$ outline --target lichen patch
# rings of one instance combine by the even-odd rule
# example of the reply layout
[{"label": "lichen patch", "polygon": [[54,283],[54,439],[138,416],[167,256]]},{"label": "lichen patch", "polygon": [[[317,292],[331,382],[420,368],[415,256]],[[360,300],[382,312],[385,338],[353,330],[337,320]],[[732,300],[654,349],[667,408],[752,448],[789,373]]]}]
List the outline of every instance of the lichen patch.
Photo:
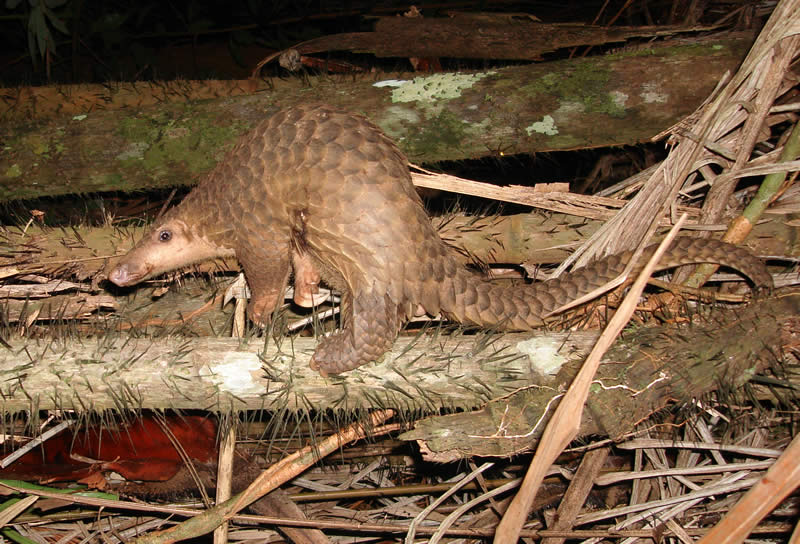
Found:
[{"label": "lichen patch", "polygon": [[392,91],[392,102],[431,101],[445,99],[451,99],[460,97],[463,91],[470,88],[477,82],[495,72],[486,72],[473,74],[441,73],[423,77],[418,77],[405,83]]}]

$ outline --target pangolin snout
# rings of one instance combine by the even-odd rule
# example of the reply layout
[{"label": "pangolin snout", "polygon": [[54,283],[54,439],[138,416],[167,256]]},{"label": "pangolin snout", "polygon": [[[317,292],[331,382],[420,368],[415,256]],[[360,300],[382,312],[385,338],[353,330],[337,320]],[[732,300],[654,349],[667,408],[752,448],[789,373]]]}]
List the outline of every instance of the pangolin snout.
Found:
[{"label": "pangolin snout", "polygon": [[127,263],[123,263],[118,265],[109,273],[108,278],[111,282],[119,286],[127,286],[137,282],[136,278],[138,275],[132,273]]}]

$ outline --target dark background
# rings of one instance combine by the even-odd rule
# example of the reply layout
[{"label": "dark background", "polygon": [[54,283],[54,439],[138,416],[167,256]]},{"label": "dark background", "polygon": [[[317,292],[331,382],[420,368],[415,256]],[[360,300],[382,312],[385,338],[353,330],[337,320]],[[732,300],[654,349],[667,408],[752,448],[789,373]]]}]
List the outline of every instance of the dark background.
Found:
[{"label": "dark background", "polygon": [[[85,0],[5,0],[0,11],[0,82],[2,86],[121,81],[247,77],[257,62],[271,53],[317,37],[339,33],[372,30],[376,16],[395,16],[407,11],[412,4],[404,2],[266,2],[233,0],[184,2],[155,0],[138,2]],[[604,25],[710,25],[722,23],[724,29],[758,26],[771,7],[750,1],[658,0],[609,1],[576,0],[565,2],[441,2],[415,5],[425,17],[442,17],[454,12],[518,13],[536,16],[544,22],[577,22]],[[345,58],[363,67],[378,67],[389,70],[411,70],[408,59],[377,59],[370,55],[352,55],[335,52],[335,59]],[[444,69],[482,67],[487,62],[464,59],[442,59]],[[273,62],[266,75],[281,75],[281,69]],[[601,54],[605,48],[594,47],[589,54]],[[573,51],[558,51],[554,57],[577,53]]]}]

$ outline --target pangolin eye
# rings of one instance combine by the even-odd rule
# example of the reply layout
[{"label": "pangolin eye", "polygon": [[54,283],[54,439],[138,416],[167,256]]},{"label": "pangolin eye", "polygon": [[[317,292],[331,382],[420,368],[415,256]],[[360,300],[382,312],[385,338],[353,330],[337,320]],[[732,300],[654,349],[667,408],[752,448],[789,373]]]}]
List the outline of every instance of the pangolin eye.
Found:
[{"label": "pangolin eye", "polygon": [[158,240],[161,242],[167,242],[171,240],[172,234],[170,230],[163,230],[159,232],[158,236]]}]

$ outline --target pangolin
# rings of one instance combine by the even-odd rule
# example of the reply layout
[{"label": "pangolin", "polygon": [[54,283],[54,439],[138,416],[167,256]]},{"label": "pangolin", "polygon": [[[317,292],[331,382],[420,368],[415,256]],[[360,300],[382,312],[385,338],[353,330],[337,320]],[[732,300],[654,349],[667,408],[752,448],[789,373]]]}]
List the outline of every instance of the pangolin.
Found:
[{"label": "pangolin", "polygon": [[[176,206],[162,216],[145,237],[109,272],[109,280],[120,286],[132,285],[165,272],[206,259],[235,256],[243,268],[252,296],[247,308],[249,319],[264,326],[283,297],[290,273],[294,267],[298,303],[310,296],[319,278],[342,293],[340,331],[319,341],[310,365],[325,375],[340,373],[381,358],[392,345],[401,326],[420,306],[433,315],[440,314],[463,323],[512,330],[528,330],[542,325],[544,317],[561,306],[597,288],[621,274],[630,255],[626,253],[604,258],[559,279],[524,285],[501,285],[490,283],[460,264],[436,232],[413,186],[406,157],[384,133],[365,118],[321,105],[292,107],[279,111],[245,134],[219,164]],[[679,238],[664,256],[660,268],[708,261],[741,270],[757,285],[771,286],[771,278],[762,262],[742,248],[711,240]]]}]

